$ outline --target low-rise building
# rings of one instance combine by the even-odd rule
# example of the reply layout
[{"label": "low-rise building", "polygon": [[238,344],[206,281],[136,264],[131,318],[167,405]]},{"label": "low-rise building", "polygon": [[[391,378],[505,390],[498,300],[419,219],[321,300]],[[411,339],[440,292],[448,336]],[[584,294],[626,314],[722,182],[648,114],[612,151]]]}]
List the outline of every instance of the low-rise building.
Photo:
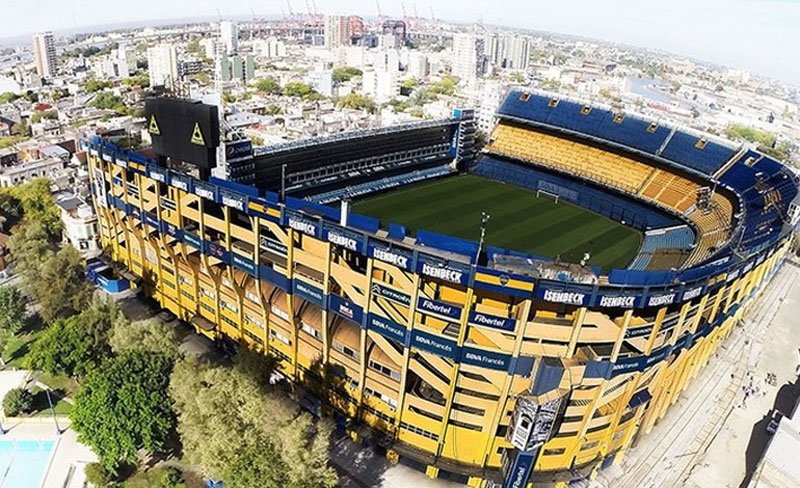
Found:
[{"label": "low-rise building", "polygon": [[35,178],[44,177],[53,180],[59,175],[64,166],[64,162],[59,158],[48,158],[38,160],[20,163],[13,165],[0,168],[0,188],[10,187],[23,184]]},{"label": "low-rise building", "polygon": [[92,206],[83,199],[75,195],[64,193],[56,195],[56,203],[61,211],[61,220],[63,224],[63,239],[65,243],[69,243],[85,256],[93,256],[98,254],[101,250],[98,244],[98,224],[97,217]]}]

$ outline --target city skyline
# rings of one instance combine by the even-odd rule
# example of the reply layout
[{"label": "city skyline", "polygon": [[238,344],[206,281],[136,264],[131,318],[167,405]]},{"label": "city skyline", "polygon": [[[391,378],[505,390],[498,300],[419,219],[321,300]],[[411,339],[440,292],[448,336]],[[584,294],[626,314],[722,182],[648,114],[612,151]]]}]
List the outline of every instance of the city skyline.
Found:
[{"label": "city skyline", "polygon": [[[678,55],[749,71],[800,86],[800,65],[793,63],[790,46],[800,44],[800,31],[795,27],[800,21],[800,0],[705,0],[700,3],[681,0],[668,4],[642,3],[631,0],[612,0],[599,5],[587,0],[571,0],[554,4],[540,2],[524,3],[513,0],[503,0],[489,9],[479,5],[458,5],[452,0],[442,0],[433,5],[432,12],[437,19],[465,23],[481,20],[486,24],[576,36],[664,51]],[[189,11],[193,17],[224,18],[279,15],[286,12],[286,5],[269,12],[262,5],[244,0],[234,0],[225,4],[225,11],[219,10],[217,3],[206,0],[191,3],[177,2],[164,5],[148,0],[142,0],[133,5],[115,4],[110,12],[106,2],[98,1],[62,3],[48,0],[41,3],[43,7],[35,18],[27,14],[27,8],[20,5],[0,6],[0,15],[8,20],[7,37],[20,37],[47,30],[55,31],[89,29],[97,26],[124,23],[157,23],[185,17]],[[375,3],[367,0],[352,0],[345,5],[322,1],[317,2],[320,13],[350,13],[370,17],[377,16]],[[420,17],[431,18],[431,9],[408,1],[404,7],[409,17],[417,10]],[[381,6],[383,15],[394,18],[403,17],[400,5],[385,4]],[[305,12],[305,4],[297,2],[291,5],[295,12]],[[509,13],[520,10],[532,13],[520,16]]]}]

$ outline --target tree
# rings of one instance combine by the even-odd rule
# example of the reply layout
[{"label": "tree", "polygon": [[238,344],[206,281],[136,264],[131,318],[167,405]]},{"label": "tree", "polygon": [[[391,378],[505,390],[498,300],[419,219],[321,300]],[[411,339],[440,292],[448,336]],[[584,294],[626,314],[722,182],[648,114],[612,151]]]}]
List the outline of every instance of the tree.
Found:
[{"label": "tree", "polygon": [[6,104],[19,98],[19,95],[15,94],[11,92],[5,92],[1,94],[0,95],[0,105]]},{"label": "tree", "polygon": [[155,319],[137,322],[132,322],[123,318],[114,322],[109,337],[109,344],[113,352],[118,354],[125,351],[134,349],[160,353],[168,357],[175,358],[178,354],[178,336],[174,327]]},{"label": "tree", "polygon": [[341,83],[349,80],[356,76],[361,76],[362,72],[360,69],[352,67],[341,67],[333,70],[332,76],[335,83]]},{"label": "tree", "polygon": [[266,77],[261,79],[256,82],[255,86],[258,91],[265,94],[274,95],[279,95],[281,92],[281,88],[279,83],[276,78],[271,76]]},{"label": "tree", "polygon": [[3,400],[3,411],[6,416],[15,417],[21,413],[25,413],[30,411],[33,404],[33,396],[27,389],[21,388],[14,388],[7,392]]},{"label": "tree", "polygon": [[10,130],[12,135],[23,136],[29,136],[30,132],[28,125],[24,122],[17,122],[12,125]]},{"label": "tree", "polygon": [[33,293],[33,289],[39,278],[39,270],[43,262],[54,255],[54,248],[44,227],[40,222],[28,221],[16,227],[9,240],[8,245],[10,252],[16,263],[17,270],[22,276],[24,285],[29,293]]},{"label": "tree", "polygon": [[28,285],[40,306],[40,315],[46,321],[51,321],[60,317],[68,316],[84,308],[89,302],[93,293],[93,285],[87,280],[86,275],[85,265],[79,253],[71,246],[66,246],[41,264],[38,277],[28,277]]},{"label": "tree", "polygon": [[156,454],[164,451],[167,438],[174,426],[174,416],[168,394],[170,375],[173,365],[172,360],[161,354],[138,350],[131,350],[107,360],[88,376],[75,398],[75,405],[70,417],[73,427],[79,435],[79,440],[91,447],[98,456],[102,465],[114,474],[123,463],[131,464],[136,462],[138,450],[143,449],[150,453]]},{"label": "tree", "polygon": [[89,104],[90,106],[101,109],[120,111],[120,106],[124,111],[124,105],[121,98],[108,91],[104,91],[97,94],[93,100]]},{"label": "tree", "polygon": [[28,368],[39,369],[54,375],[61,374],[81,377],[93,370],[112,352],[108,342],[108,334],[116,320],[126,320],[120,311],[112,301],[95,300],[88,308],[79,314],[66,318],[57,319],[46,329],[32,345],[28,358]]},{"label": "tree", "polygon": [[305,100],[310,101],[318,100],[324,98],[321,94],[317,93],[310,85],[298,82],[288,82],[283,89],[283,95],[291,97],[299,97]]},{"label": "tree", "polygon": [[107,470],[104,468],[102,464],[95,462],[86,464],[84,471],[87,480],[91,487],[92,486],[99,488],[104,488],[112,482],[111,477]]},{"label": "tree", "polygon": [[360,110],[364,110],[370,113],[375,113],[377,109],[375,102],[370,98],[366,96],[355,93],[351,93],[339,99],[339,107]]},{"label": "tree", "polygon": [[113,87],[113,82],[109,81],[99,80],[92,78],[87,81],[84,88],[88,92],[92,93],[109,88]]},{"label": "tree", "polygon": [[202,47],[200,46],[199,37],[194,37],[187,43],[186,52],[194,54],[198,54],[202,52]]},{"label": "tree", "polygon": [[414,78],[409,78],[405,80],[404,80],[402,84],[401,83],[401,88],[409,89],[410,90],[415,88],[419,85],[419,81]]},{"label": "tree", "polygon": [[135,76],[129,77],[122,80],[122,84],[128,86],[137,86],[142,88],[146,88],[150,86],[149,74],[141,74]]},{"label": "tree", "polygon": [[272,104],[267,107],[265,111],[266,115],[274,116],[277,115],[281,115],[283,112],[280,106],[279,106],[275,104]]},{"label": "tree", "polygon": [[255,486],[266,488],[332,488],[338,481],[336,473],[328,465],[327,453],[332,426],[329,421],[321,420],[315,423],[307,413],[301,413],[296,405],[269,386],[269,366],[263,357],[242,349],[237,356],[233,367],[212,366],[192,358],[184,359],[176,363],[170,383],[170,390],[178,417],[178,428],[185,451],[189,459],[202,465],[212,477],[223,479],[229,488],[247,488]]},{"label": "tree", "polygon": [[56,204],[50,189],[50,181],[42,177],[34,179],[27,183],[9,188],[0,192],[5,191],[20,202],[22,213],[28,222],[36,222],[42,225],[47,234],[56,241],[60,239],[60,234],[62,227],[60,209]]},{"label": "tree", "polygon": [[[21,330],[24,324],[26,309],[24,298],[17,288],[10,286],[4,286],[0,288],[0,331],[5,331],[11,334],[16,334]],[[1,354],[3,349],[0,349]]]}]

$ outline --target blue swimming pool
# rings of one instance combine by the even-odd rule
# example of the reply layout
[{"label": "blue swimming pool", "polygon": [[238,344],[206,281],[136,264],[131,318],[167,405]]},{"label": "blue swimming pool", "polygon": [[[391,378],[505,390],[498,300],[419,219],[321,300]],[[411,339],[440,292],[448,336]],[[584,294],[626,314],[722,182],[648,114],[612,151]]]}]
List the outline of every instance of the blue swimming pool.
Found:
[{"label": "blue swimming pool", "polygon": [[55,444],[54,440],[38,441],[12,440],[0,440],[0,488],[38,488],[42,480],[49,461],[51,452]]}]

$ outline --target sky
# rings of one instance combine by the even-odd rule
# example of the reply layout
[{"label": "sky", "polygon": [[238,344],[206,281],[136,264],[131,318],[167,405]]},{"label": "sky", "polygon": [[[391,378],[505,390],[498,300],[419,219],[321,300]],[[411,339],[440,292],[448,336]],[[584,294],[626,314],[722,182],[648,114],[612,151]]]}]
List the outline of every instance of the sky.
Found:
[{"label": "sky", "polygon": [[[800,0],[476,0],[382,0],[381,7],[383,15],[400,18],[403,3],[409,16],[413,14],[415,5],[420,16],[430,17],[431,6],[436,18],[467,23],[481,19],[484,23],[580,36],[656,49],[737,68],[741,68],[800,86]],[[16,37],[42,30],[58,30],[128,22],[196,17],[221,17],[278,15],[288,11],[286,0],[36,0],[0,0],[0,37]],[[314,0],[320,13],[337,13],[373,16],[377,15],[376,0]],[[288,0],[294,11],[306,12],[307,0]]]}]

